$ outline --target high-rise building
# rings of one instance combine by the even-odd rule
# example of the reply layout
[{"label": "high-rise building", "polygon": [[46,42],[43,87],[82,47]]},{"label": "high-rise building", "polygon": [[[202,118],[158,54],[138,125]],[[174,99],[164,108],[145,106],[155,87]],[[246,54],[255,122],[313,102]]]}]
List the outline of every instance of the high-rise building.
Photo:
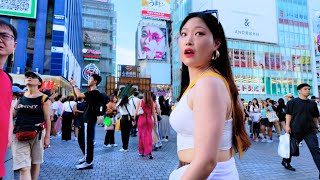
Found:
[{"label": "high-rise building", "polygon": [[69,80],[72,76],[80,86],[80,78],[82,58],[82,43],[81,39],[82,35],[81,19],[82,19],[81,13],[82,1],[64,0],[43,0],[39,1],[35,0],[22,3],[19,1],[7,1],[7,3],[1,4],[2,8],[0,11],[0,18],[14,25],[18,32],[17,47],[13,57],[9,59],[5,67],[6,71],[15,74],[22,74],[27,71],[34,71],[46,75],[61,76]]},{"label": "high-rise building", "polygon": [[112,75],[116,75],[116,64],[115,60],[116,54],[115,50],[116,48],[116,13],[114,10],[114,3],[110,0],[83,0],[82,14],[83,18],[83,44],[84,46],[82,51],[84,59],[84,68],[82,72],[82,85],[83,87],[87,86],[87,81],[90,74],[95,73],[101,73],[102,81],[98,88],[101,92],[104,92],[106,87],[106,77]]},{"label": "high-rise building", "polygon": [[223,25],[227,40],[229,58],[232,68],[235,81],[240,93],[241,97],[248,101],[255,97],[258,98],[268,98],[276,99],[282,97],[287,93],[293,93],[295,97],[299,94],[296,89],[300,83],[307,83],[312,86],[312,90],[311,94],[318,96],[318,88],[316,78],[316,70],[313,50],[311,47],[312,42],[309,10],[310,4],[308,0],[267,0],[263,1],[245,0],[241,1],[233,0],[174,0],[172,4],[172,29],[173,89],[174,97],[178,97],[180,93],[180,88],[181,78],[180,71],[181,65],[178,46],[179,29],[182,21],[190,12],[208,10],[218,10],[218,16],[219,22]]}]

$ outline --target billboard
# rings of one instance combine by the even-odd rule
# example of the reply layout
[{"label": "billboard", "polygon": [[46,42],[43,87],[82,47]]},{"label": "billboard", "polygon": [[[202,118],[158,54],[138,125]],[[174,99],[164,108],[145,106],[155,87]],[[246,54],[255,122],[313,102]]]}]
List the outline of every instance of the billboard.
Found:
[{"label": "billboard", "polygon": [[227,38],[254,41],[272,43],[278,44],[277,22],[276,11],[276,4],[275,0],[260,1],[252,0],[214,0],[210,1],[204,0],[192,0],[192,12],[214,9],[218,9],[219,20],[222,24]]},{"label": "billboard", "polygon": [[138,59],[142,59],[161,60],[166,61],[167,59],[167,30],[168,29],[155,26],[146,25],[144,26],[140,26],[138,29],[138,38],[137,42],[138,46],[137,53]]},{"label": "billboard", "polygon": [[159,19],[170,20],[170,0],[142,0],[142,16],[145,17],[154,18]]},{"label": "billboard", "polygon": [[5,1],[0,1],[0,15],[13,16],[18,17],[31,18],[35,19],[36,17],[37,4],[37,0],[18,0],[20,1],[14,0],[7,0]]},{"label": "billboard", "polygon": [[121,71],[120,77],[138,77],[138,67],[136,66],[124,65],[120,65]]}]

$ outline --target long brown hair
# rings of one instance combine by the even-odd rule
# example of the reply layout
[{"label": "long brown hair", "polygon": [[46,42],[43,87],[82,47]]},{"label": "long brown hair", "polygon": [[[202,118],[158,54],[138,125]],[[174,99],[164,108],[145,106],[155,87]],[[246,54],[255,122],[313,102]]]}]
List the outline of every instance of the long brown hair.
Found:
[{"label": "long brown hair", "polygon": [[[239,156],[242,157],[242,152],[247,150],[251,144],[247,134],[245,130],[244,123],[244,116],[242,108],[239,102],[239,96],[238,89],[234,81],[231,68],[230,62],[228,56],[227,45],[225,36],[224,31],[222,25],[218,22],[217,18],[210,14],[203,12],[194,12],[196,13],[191,13],[185,18],[180,27],[180,32],[185,24],[192,18],[197,17],[203,20],[203,21],[207,26],[211,32],[213,36],[214,40],[220,42],[220,47],[219,45],[218,51],[220,52],[220,56],[216,59],[211,61],[211,67],[219,74],[223,76],[227,82],[229,86],[232,106],[233,130],[233,146],[236,152],[239,152]],[[187,66],[182,63],[181,86],[180,98],[190,82],[189,75],[189,71]]]},{"label": "long brown hair", "polygon": [[152,97],[151,96],[151,92],[150,91],[146,91],[143,96],[143,100],[145,105],[148,107],[152,107],[153,103]]}]

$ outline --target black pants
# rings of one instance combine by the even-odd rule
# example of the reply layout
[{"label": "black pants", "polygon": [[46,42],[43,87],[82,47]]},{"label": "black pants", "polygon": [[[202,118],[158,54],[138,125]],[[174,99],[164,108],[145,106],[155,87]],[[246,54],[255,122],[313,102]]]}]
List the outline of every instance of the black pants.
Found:
[{"label": "black pants", "polygon": [[135,126],[132,126],[131,130],[130,135],[135,136],[137,135],[137,128],[139,116],[140,115],[136,116],[135,122]]},{"label": "black pants", "polygon": [[121,121],[120,122],[121,130],[121,134],[123,146],[123,149],[127,150],[128,149],[128,145],[130,136],[130,132],[132,125],[132,121],[129,121],[128,119],[128,115],[122,115]]},{"label": "black pants", "polygon": [[[115,140],[114,137],[115,130],[107,130],[105,137],[104,145],[105,144],[106,145],[111,144],[115,144]],[[115,125],[110,125],[113,126]]]},{"label": "black pants", "polygon": [[[89,165],[93,160],[94,148],[94,142],[95,126],[97,119],[96,117],[93,117],[88,120],[87,127],[87,132],[85,132],[85,123],[82,121],[80,122],[78,138],[78,142],[81,149],[83,153],[86,157],[86,161]],[[85,153],[85,136],[87,136],[87,150],[86,154]]]},{"label": "black pants", "polygon": [[[299,143],[303,140],[305,140],[306,143],[312,156],[315,163],[320,173],[320,150],[317,136],[316,136],[315,132],[312,132],[312,133],[304,135],[295,133],[291,133],[290,136],[291,136],[296,139],[297,139]],[[283,161],[290,164],[291,162],[291,156],[290,154],[290,158],[287,159],[283,158]]]},{"label": "black pants", "polygon": [[68,118],[63,118],[62,121],[62,130],[61,128],[62,134],[62,140],[71,140],[72,123],[72,117]]},{"label": "black pants", "polygon": [[253,132],[254,136],[259,137],[260,129],[260,122],[253,122]]}]

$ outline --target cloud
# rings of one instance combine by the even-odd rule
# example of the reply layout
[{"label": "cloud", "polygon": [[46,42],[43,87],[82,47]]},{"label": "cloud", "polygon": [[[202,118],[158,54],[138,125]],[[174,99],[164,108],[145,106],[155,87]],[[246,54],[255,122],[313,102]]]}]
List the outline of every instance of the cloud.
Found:
[{"label": "cloud", "polygon": [[121,47],[118,46],[116,50],[116,64],[133,65],[135,64],[135,50],[125,48]]}]

